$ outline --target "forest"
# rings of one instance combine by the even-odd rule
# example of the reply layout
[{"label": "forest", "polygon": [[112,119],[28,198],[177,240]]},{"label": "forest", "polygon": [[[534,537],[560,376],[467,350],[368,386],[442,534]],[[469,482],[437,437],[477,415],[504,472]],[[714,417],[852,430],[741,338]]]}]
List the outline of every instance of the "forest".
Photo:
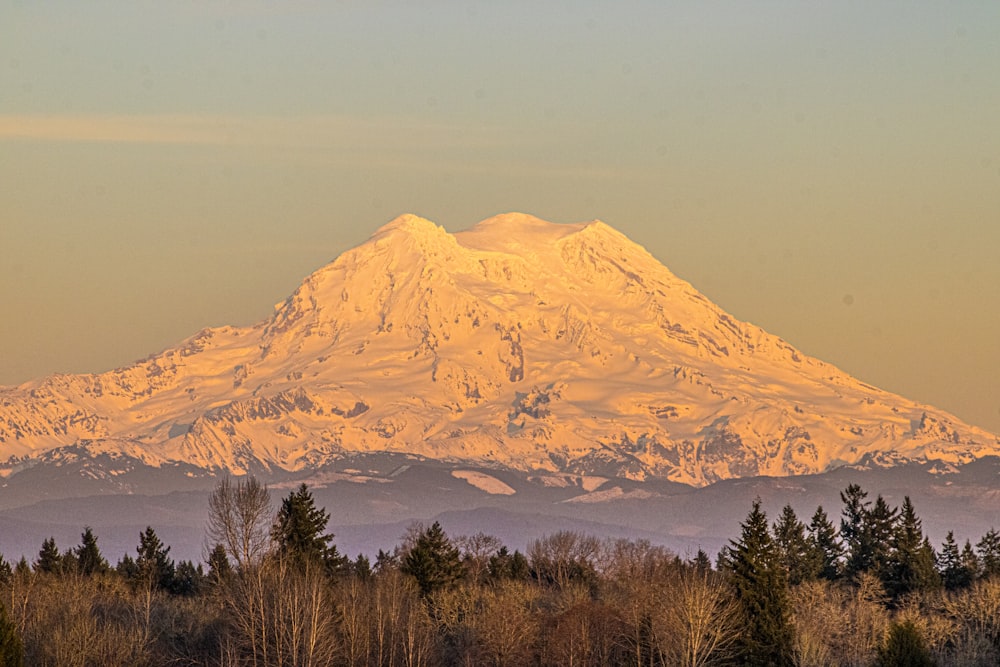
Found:
[{"label": "forest", "polygon": [[330,513],[318,506],[304,483],[273,506],[269,489],[253,477],[221,479],[209,498],[206,542],[214,546],[203,564],[174,560],[151,526],[140,534],[135,554],[109,565],[91,528],[84,528],[79,546],[61,551],[51,538],[44,540],[36,558],[11,564],[0,558],[0,665],[83,666],[149,665],[390,667],[563,665],[567,666],[836,665],[996,665],[1000,660],[1000,537],[993,529],[975,543],[958,544],[951,533],[937,549],[931,544],[908,497],[898,508],[852,484],[841,493],[843,506],[837,523],[819,506],[806,524],[788,505],[772,523],[756,499],[732,541],[713,559],[702,551],[687,559],[648,542],[597,538],[573,532],[557,532],[531,542],[523,554],[485,533],[449,537],[438,523],[412,525],[398,545],[371,558],[341,555],[327,529]]}]

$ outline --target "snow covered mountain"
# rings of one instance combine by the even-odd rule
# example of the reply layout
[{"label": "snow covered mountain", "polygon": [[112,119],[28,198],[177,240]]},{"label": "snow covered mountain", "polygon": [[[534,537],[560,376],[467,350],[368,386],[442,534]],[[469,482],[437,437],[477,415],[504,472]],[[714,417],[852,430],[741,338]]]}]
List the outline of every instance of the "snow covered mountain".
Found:
[{"label": "snow covered mountain", "polygon": [[137,466],[210,471],[309,471],[356,452],[391,452],[493,468],[677,481],[698,486],[733,477],[816,473],[846,464],[883,465],[926,460],[960,463],[1000,453],[999,439],[944,412],[871,387],[752,325],[735,320],[634,243],[602,222],[562,225],[508,213],[454,235],[422,218],[406,214],[379,229],[369,240],[312,274],[269,318],[253,327],[205,329],[182,343],[127,367],[95,375],[58,375],[0,390],[0,474],[9,480],[39,466],[86,462],[80,473],[111,478]]}]

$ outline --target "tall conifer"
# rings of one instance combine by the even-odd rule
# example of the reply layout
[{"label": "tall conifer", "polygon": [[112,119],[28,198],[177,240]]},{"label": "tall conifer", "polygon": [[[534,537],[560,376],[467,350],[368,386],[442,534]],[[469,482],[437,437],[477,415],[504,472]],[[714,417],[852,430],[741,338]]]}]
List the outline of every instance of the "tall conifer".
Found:
[{"label": "tall conifer", "polygon": [[786,582],[780,562],[777,548],[769,533],[767,519],[758,497],[754,502],[746,520],[741,526],[740,540],[731,542],[726,561],[737,599],[742,608],[745,625],[739,645],[741,664],[779,666],[791,665],[793,631],[790,619],[790,608],[787,596]]},{"label": "tall conifer", "polygon": [[279,556],[290,559],[303,566],[309,563],[321,565],[331,571],[339,570],[346,565],[347,559],[340,556],[335,546],[330,543],[334,536],[325,532],[330,515],[324,509],[316,507],[313,497],[306,484],[302,483],[296,491],[292,491],[283,499],[271,531],[271,537],[276,546]]},{"label": "tall conifer", "polygon": [[809,524],[809,542],[811,566],[816,577],[832,581],[838,578],[840,573],[843,548],[838,538],[836,529],[829,519],[822,506],[818,506]]}]

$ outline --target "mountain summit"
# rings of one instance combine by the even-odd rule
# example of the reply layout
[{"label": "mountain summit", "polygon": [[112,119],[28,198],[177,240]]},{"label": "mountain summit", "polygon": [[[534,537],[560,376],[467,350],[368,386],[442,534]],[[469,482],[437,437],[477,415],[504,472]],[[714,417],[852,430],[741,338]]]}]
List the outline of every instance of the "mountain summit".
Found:
[{"label": "mountain summit", "polygon": [[266,320],[251,327],[206,329],[174,347],[127,367],[100,374],[51,377],[0,390],[0,474],[9,477],[42,463],[77,457],[127,458],[148,466],[183,465],[212,471],[307,470],[356,452],[393,452],[475,465],[647,479],[660,478],[698,485],[733,477],[814,473],[842,465],[938,459],[953,464],[1000,452],[998,438],[945,413],[869,386],[750,324],[735,320],[632,241],[602,222],[557,225],[521,213],[494,217],[454,235],[422,217],[404,215],[377,230],[369,240],[309,276]]}]

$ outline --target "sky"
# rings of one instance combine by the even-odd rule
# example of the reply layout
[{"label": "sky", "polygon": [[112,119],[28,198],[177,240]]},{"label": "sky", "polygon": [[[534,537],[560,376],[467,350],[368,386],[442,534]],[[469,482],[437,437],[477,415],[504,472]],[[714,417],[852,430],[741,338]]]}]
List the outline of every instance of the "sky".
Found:
[{"label": "sky", "polygon": [[498,213],[520,210],[558,223],[601,219],[627,235],[722,307],[875,386],[948,410],[974,425],[1000,431],[1000,2],[734,1],[391,1],[1,0],[0,10],[0,384],[17,384],[46,374],[107,371],[172,345],[204,327],[259,322],[308,275],[401,213],[417,213],[455,232]]}]

